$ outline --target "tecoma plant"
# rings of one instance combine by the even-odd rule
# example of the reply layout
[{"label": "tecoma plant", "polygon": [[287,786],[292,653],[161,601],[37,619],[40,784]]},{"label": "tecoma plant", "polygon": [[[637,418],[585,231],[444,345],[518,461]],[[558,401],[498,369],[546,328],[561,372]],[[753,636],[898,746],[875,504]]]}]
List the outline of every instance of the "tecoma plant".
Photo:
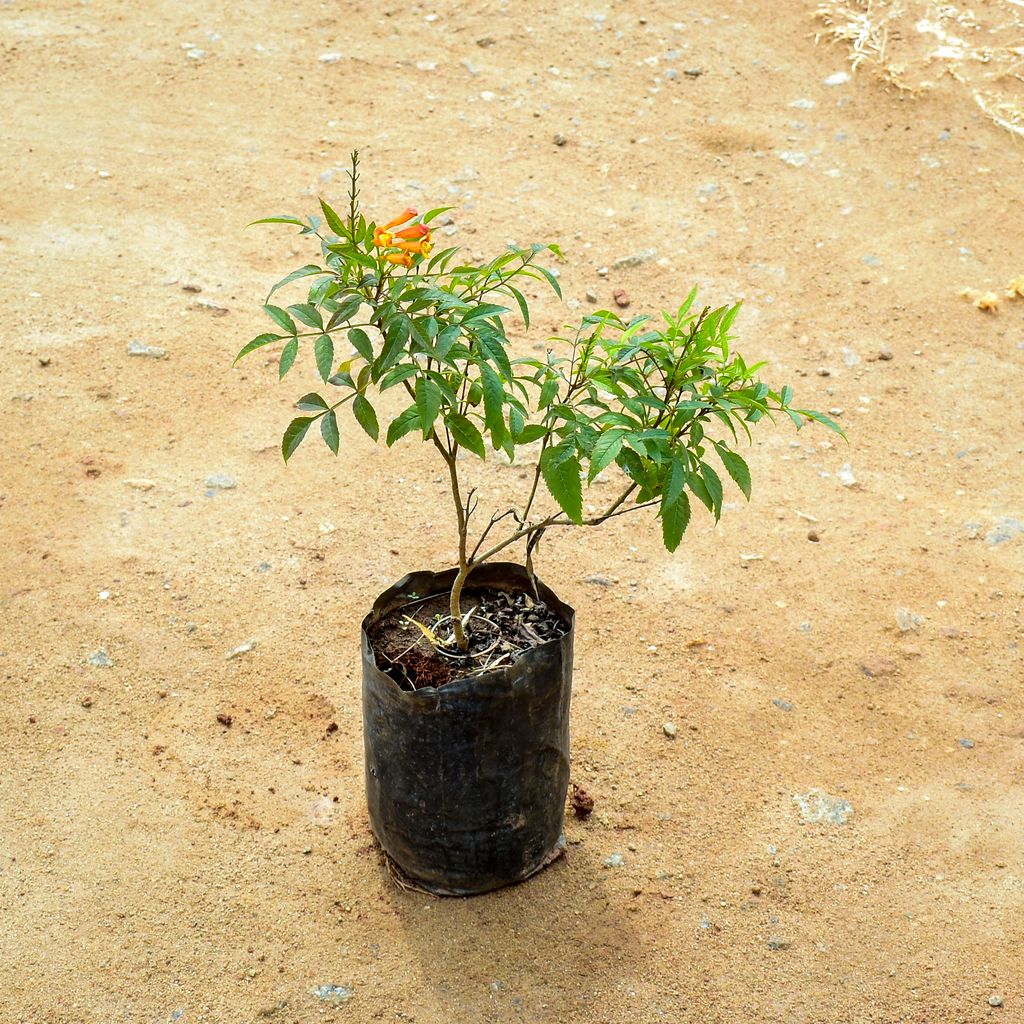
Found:
[{"label": "tecoma plant", "polygon": [[[337,455],[341,444],[340,410],[348,404],[358,426],[376,442],[382,437],[376,397],[398,388],[408,402],[382,433],[388,448],[410,434],[433,446],[447,470],[458,541],[458,572],[450,593],[450,616],[432,636],[440,653],[466,651],[472,618],[462,612],[460,597],[470,570],[522,541],[531,580],[533,554],[547,530],[598,526],[613,518],[648,510],[660,520],[664,545],[674,552],[688,527],[694,498],[718,521],[723,505],[723,481],[716,463],[749,500],[752,477],[737,445],[752,440],[751,427],[781,412],[800,427],[813,420],[840,434],[839,426],[819,412],[794,407],[791,386],[774,390],[758,376],[764,363],[749,364],[730,345],[740,303],[712,308],[697,304],[695,288],[675,310],[625,319],[609,309],[592,312],[551,340],[543,357],[513,355],[506,322],[516,311],[529,329],[531,308],[522,290],[524,280],[540,281],[561,295],[557,277],[538,260],[545,254],[563,259],[557,244],[514,246],[479,265],[460,260],[458,246],[435,251],[431,224],[448,206],[420,214],[410,207],[381,225],[366,219],[359,204],[359,153],[352,153],[347,215],[320,201],[323,217],[273,216],[253,222],[293,225],[319,241],[320,261],[298,268],[272,287],[263,309],[276,328],[246,343],[236,358],[282,343],[278,370],[282,380],[295,363],[301,343],[311,348],[319,375],[330,391],[303,394],[282,439],[282,453],[287,462],[316,423],[325,444]],[[536,461],[523,502],[496,511],[474,532],[479,496],[463,482],[459,455],[464,451],[485,461],[489,447],[513,462],[523,454]],[[608,475],[619,480],[615,495],[597,514],[584,514],[583,490]],[[313,279],[306,301],[283,307],[270,302],[279,289],[306,278]],[[556,505],[540,511],[541,481]]]}]

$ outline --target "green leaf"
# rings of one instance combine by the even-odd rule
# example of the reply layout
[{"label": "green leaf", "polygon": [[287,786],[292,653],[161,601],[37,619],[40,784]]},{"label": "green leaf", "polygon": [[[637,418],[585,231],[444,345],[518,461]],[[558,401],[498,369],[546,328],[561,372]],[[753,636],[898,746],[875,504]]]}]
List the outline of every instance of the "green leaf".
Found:
[{"label": "green leaf", "polygon": [[336,413],[332,410],[321,419],[321,433],[325,442],[336,456],[339,451],[340,439]]},{"label": "green leaf", "polygon": [[282,442],[282,454],[286,463],[303,439],[315,417],[300,417],[293,420],[285,431]]},{"label": "green leaf", "polygon": [[282,350],[279,363],[279,380],[283,378],[294,364],[298,351],[298,338],[291,338],[287,343]]},{"label": "green leaf", "polygon": [[317,393],[308,393],[299,399],[295,404],[298,409],[305,411],[319,412],[321,413],[329,409],[327,402]]},{"label": "green leaf", "polygon": [[523,429],[516,439],[517,444],[528,444],[538,441],[549,433],[549,428],[540,424],[528,424]]},{"label": "green leaf", "polygon": [[506,286],[515,299],[519,307],[522,318],[523,318],[525,327],[529,330],[530,322],[530,315],[528,303],[521,291],[510,285]]},{"label": "green leaf", "polygon": [[675,501],[667,503],[663,500],[661,507],[662,531],[664,544],[669,552],[674,552],[678,547],[689,522],[691,513],[689,501],[685,492],[681,492]]},{"label": "green leaf", "polygon": [[502,306],[496,304],[482,303],[473,307],[463,316],[462,320],[463,324],[469,323],[475,320],[497,316],[508,311],[508,307]]},{"label": "green leaf", "polygon": [[274,322],[289,334],[293,336],[297,334],[297,329],[295,324],[286,311],[276,306],[267,304],[261,307]]},{"label": "green leaf", "polygon": [[326,383],[332,375],[334,359],[334,344],[332,338],[325,334],[317,338],[314,347],[315,358],[320,376]]},{"label": "green leaf", "polygon": [[320,205],[323,211],[325,219],[331,231],[336,235],[340,237],[347,237],[347,232],[346,227],[337,214],[323,199],[320,199]]},{"label": "green leaf", "polygon": [[665,505],[671,505],[677,502],[680,496],[683,495],[686,482],[686,465],[682,457],[677,454],[672,462],[664,490],[663,499]]},{"label": "green leaf", "polygon": [[555,500],[571,521],[577,524],[582,524],[582,485],[579,462],[572,442],[564,442],[557,446],[546,449],[541,457],[540,464],[541,472],[547,488]]},{"label": "green leaf", "polygon": [[355,315],[363,301],[361,296],[357,295],[350,295],[342,301],[338,308],[332,315],[328,324],[328,330],[332,330],[339,325],[348,321]]},{"label": "green leaf", "polygon": [[782,388],[780,396],[780,404],[785,407],[789,405],[793,396],[793,388],[789,385],[787,385]]},{"label": "green leaf", "polygon": [[501,447],[505,432],[505,427],[503,411],[505,393],[500,379],[495,371],[487,364],[480,362],[479,367],[484,397],[485,423],[496,449]]},{"label": "green leaf", "polygon": [[421,367],[416,364],[402,364],[395,367],[381,377],[378,383],[378,389],[383,392],[402,382],[423,372]]},{"label": "green leaf", "polygon": [[288,310],[293,316],[304,324],[319,330],[324,330],[323,320],[319,310],[315,307],[307,303],[289,305]]},{"label": "green leaf", "polygon": [[716,521],[720,519],[722,509],[723,487],[721,480],[713,468],[706,463],[701,462],[701,475],[713,504],[713,510]]},{"label": "green leaf", "polygon": [[827,416],[819,412],[811,410],[799,410],[800,414],[809,419],[819,423],[846,439],[846,434],[838,424]]},{"label": "green leaf", "polygon": [[[332,272],[316,265],[310,264],[290,273],[273,286],[267,296],[268,301],[276,291],[293,281],[305,277],[317,275],[332,275]],[[275,220],[257,221],[252,223],[267,223],[271,222],[296,223],[303,227],[302,221],[293,220]]]},{"label": "green leaf", "polygon": [[458,444],[477,455],[483,460],[485,457],[485,446],[482,436],[476,426],[462,414],[452,410],[445,417],[446,424],[453,437]]},{"label": "green leaf", "polygon": [[430,435],[442,402],[442,394],[440,388],[430,378],[422,377],[417,380],[415,387],[415,400],[420,419],[423,438],[427,439]]},{"label": "green leaf", "polygon": [[443,329],[438,335],[435,344],[435,351],[438,359],[444,360],[448,353],[459,337],[461,333],[461,327],[457,324],[451,324]]},{"label": "green leaf", "polygon": [[687,474],[687,483],[690,489],[708,509],[710,512],[714,513],[714,503],[712,498],[708,491],[704,481],[697,473],[691,472]]},{"label": "green leaf", "polygon": [[550,377],[542,386],[538,402],[538,408],[545,409],[551,405],[558,393],[560,381],[555,377]]},{"label": "green leaf", "polygon": [[236,363],[245,356],[255,350],[283,339],[286,336],[269,333],[265,333],[258,336],[249,342],[243,347],[235,358],[234,363]]},{"label": "green leaf", "polygon": [[369,363],[373,361],[374,357],[372,345],[369,337],[364,330],[357,328],[353,328],[348,333],[348,340],[360,355]]},{"label": "green leaf", "polygon": [[588,482],[592,482],[602,470],[614,461],[622,447],[623,439],[626,431],[619,429],[611,429],[600,434],[590,455]]},{"label": "green leaf", "polygon": [[251,221],[246,227],[261,224],[290,224],[305,228],[306,226],[303,221],[295,217],[287,215],[279,215]]},{"label": "green leaf", "polygon": [[391,422],[388,429],[386,441],[387,446],[391,447],[397,440],[420,427],[421,421],[421,410],[414,404],[405,410]]},{"label": "green leaf", "polygon": [[488,329],[481,329],[478,333],[478,340],[479,348],[484,357],[493,362],[500,372],[505,380],[511,380],[513,376],[511,365],[505,346],[507,339],[502,335]]},{"label": "green leaf", "polygon": [[357,394],[353,403],[353,412],[356,419],[365,431],[375,442],[379,438],[379,428],[375,410],[365,397]]},{"label": "green leaf", "polygon": [[715,447],[729,475],[749,502],[751,495],[751,475],[748,465],[741,456],[725,447],[721,442],[716,442]]}]

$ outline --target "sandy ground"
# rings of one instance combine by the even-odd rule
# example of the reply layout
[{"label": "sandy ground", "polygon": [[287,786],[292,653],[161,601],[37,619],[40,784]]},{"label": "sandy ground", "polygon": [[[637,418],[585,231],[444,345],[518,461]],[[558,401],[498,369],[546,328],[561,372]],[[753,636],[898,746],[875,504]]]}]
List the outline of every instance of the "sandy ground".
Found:
[{"label": "sandy ground", "polygon": [[[948,82],[919,100],[901,99],[867,74],[826,86],[847,64],[842,49],[814,44],[810,4],[736,3],[234,4],[5,1],[0,8],[2,114],[0,455],[0,1021],[7,1022],[589,1022],[1024,1022],[1024,700],[1021,663],[1024,298],[989,316],[956,296],[959,287],[1000,288],[1023,269],[1021,147]],[[255,216],[313,210],[317,192],[340,201],[348,150],[362,147],[368,210],[457,203],[451,235],[475,254],[534,239],[562,241],[571,261],[561,271],[569,312],[544,297],[528,346],[598,295],[624,287],[637,310],[675,301],[696,281],[710,302],[747,299],[737,327],[742,346],[813,407],[838,410],[851,445],[780,425],[750,451],[755,500],[696,520],[676,557],[663,552],[655,523],[624,520],[546,545],[538,571],[579,611],[572,773],[598,800],[592,820],[568,823],[569,855],[528,884],[476,899],[441,901],[396,889],[384,871],[364,820],[357,624],[377,592],[410,568],[450,565],[455,551],[439,467],[413,445],[379,451],[348,421],[340,460],[310,443],[284,469],[276,446],[303,381],[278,386],[270,358],[230,368],[234,352],[263,326],[257,307],[270,283],[311,256],[286,229],[242,228]],[[521,485],[519,470],[489,465],[477,475],[496,504]],[[128,356],[131,340],[167,349],[166,359]],[[639,267],[597,270],[654,249]],[[207,486],[211,473],[234,477],[234,489]]]}]

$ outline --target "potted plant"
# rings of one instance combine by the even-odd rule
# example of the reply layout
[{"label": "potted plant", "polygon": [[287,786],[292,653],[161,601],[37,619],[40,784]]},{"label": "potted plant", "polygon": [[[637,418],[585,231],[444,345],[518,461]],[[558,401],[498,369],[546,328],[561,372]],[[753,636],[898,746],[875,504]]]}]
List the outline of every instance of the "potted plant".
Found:
[{"label": "potted plant", "polygon": [[[371,827],[386,852],[403,873],[431,892],[467,895],[525,879],[560,853],[569,771],[568,717],[571,688],[574,612],[537,578],[532,562],[543,537],[564,529],[596,527],[615,517],[641,512],[659,520],[665,547],[676,550],[697,504],[719,519],[725,487],[715,461],[749,500],[751,473],[736,448],[758,422],[782,412],[799,427],[812,420],[840,432],[822,413],[792,407],[792,388],[771,389],[729,344],[739,304],[712,309],[696,305],[696,290],[659,320],[598,309],[551,340],[543,356],[517,355],[506,325],[513,314],[531,323],[524,282],[540,282],[561,295],[556,275],[539,261],[546,254],[563,259],[557,245],[512,246],[484,264],[463,263],[457,249],[436,247],[432,224],[448,207],[419,214],[411,208],[380,224],[366,219],[359,204],[359,154],[352,155],[348,209],[341,215],[321,200],[322,217],[270,216],[254,223],[289,224],[317,240],[321,259],[289,274],[272,288],[263,309],[275,327],[244,345],[238,356],[277,346],[282,380],[306,345],[325,388],[302,395],[281,442],[286,462],[314,427],[335,455],[350,424],[340,419],[347,405],[358,428],[389,446],[413,437],[431,446],[448,474],[459,563],[441,572],[415,571],[383,592],[362,623],[363,698],[367,793]],[[521,501],[478,518],[479,498],[464,476],[490,449],[496,457],[532,466]],[[279,290],[300,279],[311,283],[306,301],[284,307],[270,302]],[[592,488],[600,511],[584,511],[583,487]],[[515,550],[522,563],[503,560]]]}]

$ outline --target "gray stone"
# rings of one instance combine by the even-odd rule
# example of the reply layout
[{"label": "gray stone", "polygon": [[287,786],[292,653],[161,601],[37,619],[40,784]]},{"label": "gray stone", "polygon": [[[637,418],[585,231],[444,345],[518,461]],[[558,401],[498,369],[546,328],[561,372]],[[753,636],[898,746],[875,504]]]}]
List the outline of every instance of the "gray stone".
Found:
[{"label": "gray stone", "polygon": [[127,347],[127,354],[130,356],[136,356],[161,359],[166,357],[166,349],[161,347],[148,345],[141,341],[135,340],[131,340]]},{"label": "gray stone", "polygon": [[663,724],[663,732],[668,738],[673,739],[677,736],[677,727],[673,722],[669,721]]},{"label": "gray stone", "polygon": [[988,1004],[995,1009],[1003,1006],[1003,998],[997,994],[993,994],[988,999]]},{"label": "gray stone", "polygon": [[845,71],[840,71],[831,75],[824,79],[823,84],[832,87],[845,84],[850,81],[851,77],[849,73]]},{"label": "gray stone", "polygon": [[794,708],[793,704],[787,700],[780,698],[773,698],[772,703],[774,706],[785,712],[792,712]]},{"label": "gray stone", "polygon": [[311,995],[332,1005],[340,1005],[348,1000],[354,995],[354,991],[351,987],[344,985],[329,984],[315,987],[309,991]]},{"label": "gray stone", "polygon": [[901,632],[905,632],[916,631],[924,621],[923,617],[906,608],[900,607],[895,610],[895,617],[898,627]]},{"label": "gray stone", "polygon": [[817,789],[811,789],[807,793],[794,795],[792,799],[794,803],[798,805],[801,817],[805,823],[817,823],[824,822],[837,825],[842,825],[846,823],[848,817],[854,813],[853,807],[846,799],[833,797]]},{"label": "gray stone", "polygon": [[88,663],[95,667],[111,667],[113,663],[105,649],[101,648],[88,655]]},{"label": "gray stone", "polygon": [[617,270],[627,269],[639,266],[657,256],[657,249],[651,248],[636,254],[616,260],[612,264],[612,269]]},{"label": "gray stone", "polygon": [[967,738],[961,738],[959,741],[959,745],[966,749],[973,749],[975,746],[975,741],[971,739]]},{"label": "gray stone", "polygon": [[610,577],[598,574],[584,576],[582,582],[604,587],[610,587],[615,585],[616,581]]},{"label": "gray stone", "polygon": [[787,151],[778,152],[779,159],[791,166],[798,167],[805,166],[809,161],[809,157],[806,153],[799,151]]},{"label": "gray stone", "polygon": [[776,936],[772,936],[767,941],[768,949],[774,951],[779,951],[791,948],[792,943],[789,941]]},{"label": "gray stone", "polygon": [[861,258],[861,262],[867,266],[876,267],[880,266],[882,261],[878,256],[871,254],[867,254]]},{"label": "gray stone", "polygon": [[232,660],[250,652],[257,646],[257,641],[253,639],[245,642],[228,652],[225,656],[225,660]]},{"label": "gray stone", "polygon": [[857,486],[857,481],[853,473],[851,463],[844,463],[837,471],[836,476],[842,486],[849,488]]},{"label": "gray stone", "polygon": [[1003,516],[998,519],[997,524],[984,535],[986,543],[993,546],[1003,543],[1016,537],[1024,532],[1024,521],[1015,518]]},{"label": "gray stone", "polygon": [[624,866],[625,862],[623,855],[620,853],[616,852],[604,859],[603,863],[605,867],[614,868],[618,868]]},{"label": "gray stone", "polygon": [[339,62],[342,58],[342,54],[337,52],[329,52],[321,55],[318,59],[319,62],[325,64],[331,64]]},{"label": "gray stone", "polygon": [[585,297],[587,302],[594,304],[598,303],[598,296],[596,292],[592,289],[587,289],[585,293]]},{"label": "gray stone", "polygon": [[227,474],[218,473],[207,476],[205,480],[205,486],[223,490],[234,489],[237,485],[235,478]]},{"label": "gray stone", "polygon": [[788,105],[792,108],[807,110],[814,109],[816,106],[816,102],[810,99],[803,98],[793,101]]}]

